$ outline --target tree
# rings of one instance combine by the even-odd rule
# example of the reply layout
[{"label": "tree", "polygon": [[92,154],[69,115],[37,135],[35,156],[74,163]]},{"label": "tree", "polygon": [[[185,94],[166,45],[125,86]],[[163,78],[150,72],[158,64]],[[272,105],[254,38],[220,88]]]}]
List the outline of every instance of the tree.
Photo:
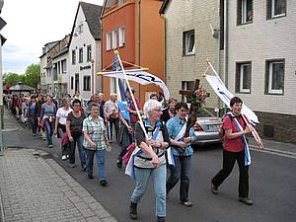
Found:
[{"label": "tree", "polygon": [[24,77],[24,75],[20,75],[16,73],[6,73],[3,75],[3,79],[7,85],[11,86],[15,85],[19,82],[23,82],[24,80],[25,75]]},{"label": "tree", "polygon": [[40,82],[40,65],[38,64],[30,64],[26,69],[24,77],[24,83],[35,88],[37,88],[37,87]]}]

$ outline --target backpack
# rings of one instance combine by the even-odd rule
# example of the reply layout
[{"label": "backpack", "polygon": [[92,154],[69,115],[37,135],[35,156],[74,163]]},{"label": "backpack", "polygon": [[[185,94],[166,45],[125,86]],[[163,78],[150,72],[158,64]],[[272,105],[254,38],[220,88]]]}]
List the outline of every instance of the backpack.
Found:
[{"label": "backpack", "polygon": [[224,142],[225,133],[224,126],[224,120],[226,116],[229,116],[231,121],[232,121],[234,117],[230,114],[228,113],[226,113],[222,118],[222,122],[220,126],[219,127],[218,134],[219,132],[219,137],[222,142]]}]

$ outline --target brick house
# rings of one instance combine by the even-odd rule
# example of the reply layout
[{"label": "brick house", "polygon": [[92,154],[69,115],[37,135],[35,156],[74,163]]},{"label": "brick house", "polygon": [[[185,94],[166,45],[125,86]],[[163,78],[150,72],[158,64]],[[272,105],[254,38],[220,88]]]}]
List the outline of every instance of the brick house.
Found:
[{"label": "brick house", "polygon": [[200,79],[203,87],[206,91],[210,93],[210,97],[206,101],[206,106],[212,108],[223,108],[222,104],[216,95],[211,89],[205,78],[201,76],[205,71],[207,66],[206,59],[210,60],[223,79],[223,52],[224,54],[223,22],[220,25],[219,16],[223,15],[223,9],[221,12],[219,3],[223,5],[223,1],[216,1],[212,0],[206,1],[199,0],[179,1],[165,0],[159,12],[164,16],[166,27],[166,35],[165,39],[166,43],[166,82],[172,97],[181,100],[187,100],[179,94],[179,90],[184,90],[193,89],[194,79]]}]

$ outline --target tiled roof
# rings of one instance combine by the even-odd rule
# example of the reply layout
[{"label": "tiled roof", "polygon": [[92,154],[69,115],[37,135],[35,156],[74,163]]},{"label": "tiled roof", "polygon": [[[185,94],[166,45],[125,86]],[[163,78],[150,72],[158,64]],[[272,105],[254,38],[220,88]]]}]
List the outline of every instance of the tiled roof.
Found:
[{"label": "tiled roof", "polygon": [[164,0],[164,1],[160,9],[159,13],[161,14],[165,14],[165,12],[167,8],[167,7],[171,1],[169,0]]},{"label": "tiled roof", "polygon": [[87,22],[94,39],[99,40],[101,39],[101,25],[100,20],[102,9],[103,7],[101,6],[83,2],[80,2],[82,9],[86,18],[86,22]]}]

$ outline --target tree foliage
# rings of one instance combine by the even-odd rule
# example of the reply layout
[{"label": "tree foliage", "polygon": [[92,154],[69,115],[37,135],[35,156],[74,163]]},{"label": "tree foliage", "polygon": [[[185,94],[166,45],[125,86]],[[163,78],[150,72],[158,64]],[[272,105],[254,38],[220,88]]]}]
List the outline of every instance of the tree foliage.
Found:
[{"label": "tree foliage", "polygon": [[9,73],[4,73],[3,77],[3,81],[4,80],[6,85],[12,86],[15,85],[19,82],[23,82],[24,80],[25,75],[24,77],[24,75],[20,75],[16,73],[11,73],[11,72]]},{"label": "tree foliage", "polygon": [[5,73],[3,76],[3,80],[5,81],[6,85],[12,86],[17,84],[19,82],[23,82],[23,83],[35,88],[37,88],[37,87],[40,82],[40,65],[36,64],[30,64],[26,69],[25,74],[19,75],[21,74],[13,73]]},{"label": "tree foliage", "polygon": [[26,69],[25,74],[24,83],[32,87],[37,88],[37,86],[40,82],[40,65],[38,64],[30,64]]}]

